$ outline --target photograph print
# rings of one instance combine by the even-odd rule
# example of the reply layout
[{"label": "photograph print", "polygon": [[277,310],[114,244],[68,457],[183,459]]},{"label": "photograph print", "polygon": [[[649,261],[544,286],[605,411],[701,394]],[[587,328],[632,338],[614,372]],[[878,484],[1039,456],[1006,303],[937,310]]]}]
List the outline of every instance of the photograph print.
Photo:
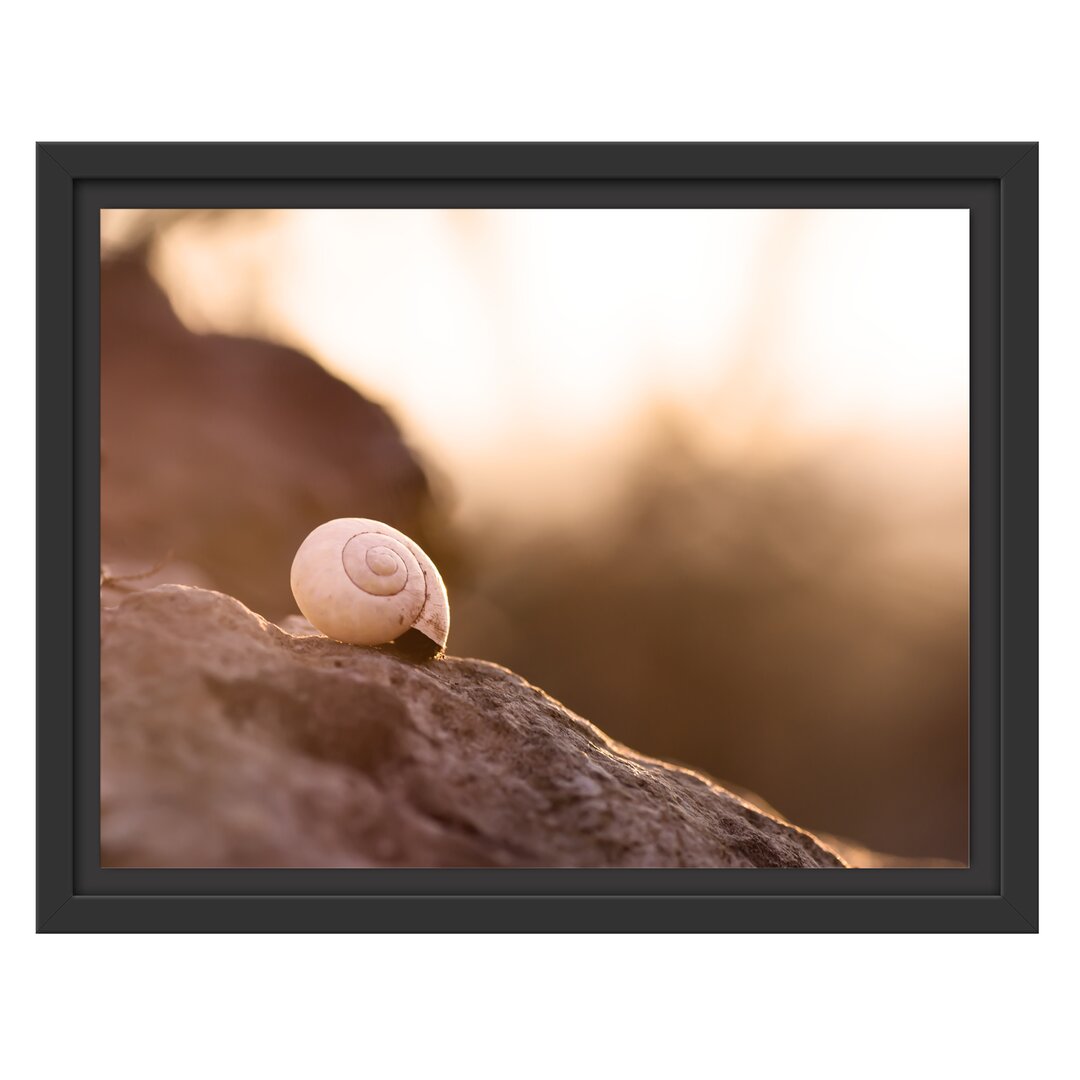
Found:
[{"label": "photograph print", "polygon": [[966,209],[118,209],[100,211],[101,620],[100,847],[102,867],[874,868],[968,866],[969,218]]}]

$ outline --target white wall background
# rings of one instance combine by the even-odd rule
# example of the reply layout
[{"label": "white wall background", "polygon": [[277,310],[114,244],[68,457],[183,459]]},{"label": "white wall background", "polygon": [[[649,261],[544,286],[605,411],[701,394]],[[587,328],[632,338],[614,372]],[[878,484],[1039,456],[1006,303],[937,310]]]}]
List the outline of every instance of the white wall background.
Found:
[{"label": "white wall background", "polygon": [[[7,215],[3,285],[9,389],[2,399],[7,487],[13,502],[1,554],[9,570],[3,654],[17,676],[8,693],[0,809],[3,826],[3,1037],[0,1054],[12,1076],[396,1076],[562,1076],[705,1075],[901,1077],[1060,1075],[1074,1055],[1075,882],[1076,642],[1076,403],[1080,397],[1075,330],[1076,167],[1074,46],[1065,8],[1048,0],[1019,8],[914,0],[901,10],[846,3],[739,5],[505,4],[243,6],[200,2],[160,8],[105,1],[12,9],[6,39],[2,184]],[[26,464],[33,437],[33,139],[338,139],[414,139],[1042,139],[1043,465],[1042,933],[1041,937],[627,938],[33,937],[33,839],[33,479]]]}]

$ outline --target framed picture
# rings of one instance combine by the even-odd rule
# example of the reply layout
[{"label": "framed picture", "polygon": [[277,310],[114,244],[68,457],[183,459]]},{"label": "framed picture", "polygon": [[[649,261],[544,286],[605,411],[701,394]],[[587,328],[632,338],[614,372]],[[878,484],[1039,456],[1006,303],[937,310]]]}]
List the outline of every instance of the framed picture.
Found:
[{"label": "framed picture", "polygon": [[1037,925],[1037,144],[43,144],[38,146],[39,589],[38,928],[45,931],[1034,931]]}]

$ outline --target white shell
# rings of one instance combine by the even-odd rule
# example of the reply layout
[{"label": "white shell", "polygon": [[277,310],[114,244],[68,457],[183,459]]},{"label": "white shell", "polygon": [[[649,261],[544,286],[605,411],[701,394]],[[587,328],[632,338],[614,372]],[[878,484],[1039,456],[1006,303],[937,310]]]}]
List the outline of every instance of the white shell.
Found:
[{"label": "white shell", "polygon": [[291,589],[301,612],[313,626],[329,637],[356,645],[379,645],[394,640],[411,628],[418,629],[441,648],[446,644],[449,627],[449,606],[445,587],[435,565],[415,542],[393,527],[367,518],[339,518],[321,525],[308,535],[295,555],[290,574]]}]

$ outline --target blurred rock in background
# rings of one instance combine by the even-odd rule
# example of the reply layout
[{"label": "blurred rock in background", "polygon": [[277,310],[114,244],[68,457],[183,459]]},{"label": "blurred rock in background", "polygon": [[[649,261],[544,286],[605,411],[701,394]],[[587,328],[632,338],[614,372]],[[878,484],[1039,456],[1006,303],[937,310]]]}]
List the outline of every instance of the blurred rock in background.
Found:
[{"label": "blurred rock in background", "polygon": [[337,516],[367,516],[388,522],[428,546],[427,529],[432,503],[425,473],[388,414],[298,351],[257,339],[193,333],[183,326],[138,250],[103,261],[101,268],[101,559],[112,575],[137,574],[159,567],[152,579],[211,585],[271,619],[295,610],[287,572],[298,545],[312,528]]}]

